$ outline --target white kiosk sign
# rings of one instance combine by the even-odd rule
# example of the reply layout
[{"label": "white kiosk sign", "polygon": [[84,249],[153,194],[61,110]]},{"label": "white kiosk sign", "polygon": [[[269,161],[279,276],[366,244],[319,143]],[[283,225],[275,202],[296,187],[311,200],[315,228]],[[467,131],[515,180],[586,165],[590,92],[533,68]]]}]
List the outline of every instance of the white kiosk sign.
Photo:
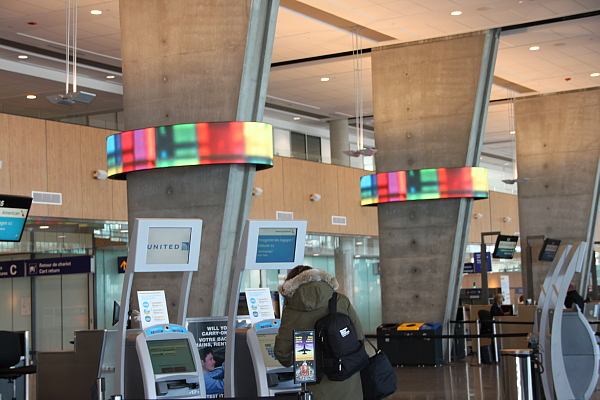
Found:
[{"label": "white kiosk sign", "polygon": [[165,293],[162,289],[157,291],[138,291],[137,293],[140,309],[141,325],[142,329],[146,329],[154,325],[161,324],[169,324],[169,320],[165,294]]}]

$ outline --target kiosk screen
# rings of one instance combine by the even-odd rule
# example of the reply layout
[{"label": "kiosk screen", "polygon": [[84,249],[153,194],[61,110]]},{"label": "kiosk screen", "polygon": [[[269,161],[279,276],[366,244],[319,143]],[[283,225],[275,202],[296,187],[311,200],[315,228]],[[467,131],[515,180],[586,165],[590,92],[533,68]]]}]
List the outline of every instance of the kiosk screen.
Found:
[{"label": "kiosk screen", "polygon": [[187,264],[189,260],[191,234],[192,228],[164,227],[151,227],[148,232],[147,259],[147,264]]},{"label": "kiosk screen", "polygon": [[172,339],[170,340],[148,340],[147,343],[153,369],[154,375],[165,374],[170,374],[195,372],[196,370],[188,339]]},{"label": "kiosk screen", "polygon": [[258,243],[256,258],[256,263],[270,263],[293,262],[295,258],[297,228],[259,228]]},{"label": "kiosk screen", "polygon": [[277,334],[257,334],[258,341],[261,351],[264,362],[265,367],[269,368],[272,367],[283,367],[275,357],[274,352],[275,338]]}]

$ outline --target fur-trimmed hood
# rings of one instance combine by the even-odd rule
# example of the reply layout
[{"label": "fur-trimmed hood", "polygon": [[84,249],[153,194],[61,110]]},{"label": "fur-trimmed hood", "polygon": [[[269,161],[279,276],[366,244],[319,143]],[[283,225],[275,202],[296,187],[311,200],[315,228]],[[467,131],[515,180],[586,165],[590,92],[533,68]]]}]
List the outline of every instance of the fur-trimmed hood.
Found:
[{"label": "fur-trimmed hood", "polygon": [[286,298],[292,297],[298,288],[305,283],[314,282],[325,282],[335,291],[339,289],[339,284],[336,278],[330,274],[322,270],[315,269],[311,269],[303,272],[291,279],[284,282],[284,284],[279,286],[279,293]]}]

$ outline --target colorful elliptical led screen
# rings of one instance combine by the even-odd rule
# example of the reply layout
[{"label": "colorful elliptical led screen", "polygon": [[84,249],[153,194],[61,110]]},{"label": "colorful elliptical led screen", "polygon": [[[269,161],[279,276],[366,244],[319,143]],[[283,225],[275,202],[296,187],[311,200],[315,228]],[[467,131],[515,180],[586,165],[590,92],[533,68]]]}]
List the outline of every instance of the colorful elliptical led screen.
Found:
[{"label": "colorful elliptical led screen", "polygon": [[256,263],[278,263],[293,262],[295,258],[295,254],[297,234],[297,228],[259,228],[257,249],[256,256]]},{"label": "colorful elliptical led screen", "polygon": [[184,373],[195,372],[196,370],[189,344],[188,339],[173,339],[169,340],[148,340],[147,344],[153,369],[154,375]]},{"label": "colorful elliptical led screen", "polygon": [[538,258],[539,261],[549,261],[549,262],[553,261],[555,257],[559,247],[561,240],[546,238],[539,253]]},{"label": "colorful elliptical led screen", "polygon": [[151,264],[172,265],[187,264],[189,260],[190,245],[192,228],[166,227],[150,227],[148,233],[147,254],[146,263]]},{"label": "colorful elliptical led screen", "polygon": [[506,235],[498,235],[496,242],[495,247],[493,254],[493,258],[512,259],[514,255],[518,239],[518,236]]},{"label": "colorful elliptical led screen", "polygon": [[0,195],[0,241],[19,242],[21,239],[22,234],[32,202],[32,198],[19,196]]}]

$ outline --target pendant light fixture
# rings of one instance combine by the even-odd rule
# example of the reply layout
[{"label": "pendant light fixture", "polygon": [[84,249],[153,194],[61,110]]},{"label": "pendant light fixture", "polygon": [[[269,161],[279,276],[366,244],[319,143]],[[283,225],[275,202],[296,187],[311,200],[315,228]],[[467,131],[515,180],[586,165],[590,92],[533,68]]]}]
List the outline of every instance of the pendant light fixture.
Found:
[{"label": "pendant light fixture", "polygon": [[515,105],[515,99],[514,92],[510,86],[507,90],[508,98],[508,111],[509,129],[509,133],[511,136],[511,146],[513,169],[513,179],[505,179],[501,181],[507,184],[526,183],[530,178],[518,178],[517,164],[516,145],[516,128],[514,107]]},{"label": "pendant light fixture", "polygon": [[354,76],[355,108],[357,135],[357,151],[350,150],[344,151],[345,154],[353,157],[366,156],[373,156],[377,151],[376,149],[368,149],[364,147],[364,107],[363,103],[362,64],[363,57],[362,38],[362,28],[356,26],[352,28],[353,52]]},{"label": "pendant light fixture", "polygon": [[[97,96],[94,94],[77,90],[77,37],[78,15],[78,0],[66,0],[66,28],[65,59],[66,72],[65,83],[65,94],[60,94],[47,96],[48,100],[55,104],[60,104],[72,106],[77,102],[89,103]],[[69,87],[72,80],[71,91],[69,91]]]}]

